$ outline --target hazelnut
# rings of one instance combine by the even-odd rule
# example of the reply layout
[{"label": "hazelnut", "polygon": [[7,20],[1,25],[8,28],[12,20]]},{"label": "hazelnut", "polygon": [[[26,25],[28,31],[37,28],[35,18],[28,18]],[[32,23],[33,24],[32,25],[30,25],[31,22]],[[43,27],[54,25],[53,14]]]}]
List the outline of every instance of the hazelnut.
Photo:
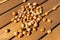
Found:
[{"label": "hazelnut", "polygon": [[50,12],[45,12],[47,13],[43,14],[47,16],[49,13]]},{"label": "hazelnut", "polygon": [[34,26],[35,27],[39,26],[38,25],[35,21]]},{"label": "hazelnut", "polygon": [[22,33],[23,31],[23,29],[19,29],[19,32]]},{"label": "hazelnut", "polygon": [[58,7],[53,7],[52,10],[56,10],[57,8]]},{"label": "hazelnut", "polygon": [[49,35],[52,31],[51,30],[47,30],[47,32]]},{"label": "hazelnut", "polygon": [[35,16],[32,18],[36,19],[38,17]]},{"label": "hazelnut", "polygon": [[19,17],[18,19],[17,17],[17,21],[20,21]]},{"label": "hazelnut", "polygon": [[25,28],[25,26],[23,22],[22,24],[22,28]]},{"label": "hazelnut", "polygon": [[24,8],[24,6],[21,6],[21,8]]},{"label": "hazelnut", "polygon": [[31,5],[31,3],[28,3],[28,5]]},{"label": "hazelnut", "polygon": [[26,29],[29,33],[31,30],[31,28],[26,28]]},{"label": "hazelnut", "polygon": [[47,22],[51,23],[53,21],[51,19],[47,19]]},{"label": "hazelnut", "polygon": [[45,18],[44,18],[42,19],[44,23],[47,19]]},{"label": "hazelnut", "polygon": [[17,17],[19,16],[15,16],[15,19],[19,18]]},{"label": "hazelnut", "polygon": [[33,31],[36,31],[37,29],[33,27],[33,29],[32,27]]},{"label": "hazelnut", "polygon": [[14,36],[17,36],[18,34],[18,32],[14,32]]},{"label": "hazelnut", "polygon": [[42,12],[44,11],[40,10],[40,14],[44,13]]},{"label": "hazelnut", "polygon": [[35,2],[32,4],[36,6],[38,4]]},{"label": "hazelnut", "polygon": [[15,23],[17,23],[17,20],[14,20]]},{"label": "hazelnut", "polygon": [[44,17],[41,16],[37,16],[41,19]]},{"label": "hazelnut", "polygon": [[10,29],[6,29],[5,31],[6,33],[10,32]]},{"label": "hazelnut", "polygon": [[28,24],[27,26],[26,24],[25,28],[29,28]]},{"label": "hazelnut", "polygon": [[28,36],[32,33],[29,32],[27,32],[27,36]]},{"label": "hazelnut", "polygon": [[28,26],[31,26],[32,25],[30,21],[28,24]]},{"label": "hazelnut", "polygon": [[16,16],[18,14],[16,12],[12,12],[12,15]]},{"label": "hazelnut", "polygon": [[21,33],[17,36],[20,38],[24,37],[23,36],[23,34]]},{"label": "hazelnut", "polygon": [[37,12],[35,13],[38,15],[41,13]]},{"label": "hazelnut", "polygon": [[37,18],[37,21],[40,21],[40,18]]},{"label": "hazelnut", "polygon": [[28,0],[23,0],[23,2],[26,2]]},{"label": "hazelnut", "polygon": [[23,31],[23,34],[26,35],[27,33],[27,31]]},{"label": "hazelnut", "polygon": [[14,18],[12,18],[11,21],[14,21]]},{"label": "hazelnut", "polygon": [[41,29],[40,27],[40,31],[43,32],[46,30],[42,27]]}]

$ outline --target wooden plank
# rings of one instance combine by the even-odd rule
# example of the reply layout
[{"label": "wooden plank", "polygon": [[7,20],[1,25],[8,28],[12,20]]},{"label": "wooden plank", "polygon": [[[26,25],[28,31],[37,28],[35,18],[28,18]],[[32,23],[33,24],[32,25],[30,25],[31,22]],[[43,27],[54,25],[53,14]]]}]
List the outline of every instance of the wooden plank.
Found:
[{"label": "wooden plank", "polygon": [[45,7],[43,8],[44,10],[43,11],[44,13],[53,7],[59,3],[60,3],[60,1],[59,0],[55,0],[51,1],[53,0],[49,0],[41,6]]},{"label": "wooden plank", "polygon": [[[57,10],[57,11],[52,12],[49,16],[46,16],[47,18],[55,19],[53,20],[52,24],[46,22],[43,22],[42,21],[40,22],[40,27],[39,27],[37,32],[33,32],[32,35],[27,37],[25,35],[23,38],[20,39],[20,38],[16,37],[13,40],[27,40],[28,39],[28,40],[36,40],[45,34],[46,32],[44,32],[42,33],[39,30],[42,27],[45,27],[49,29],[52,28],[58,23],[60,22],[59,15],[60,15],[60,11],[59,11],[60,9]],[[1,35],[0,40],[8,40],[10,38],[14,36],[13,33],[14,31],[18,31],[19,28],[18,26],[20,26],[19,23],[16,24],[16,23],[12,23],[8,25],[7,26],[0,30],[0,35]],[[9,29],[10,28],[11,29],[11,32],[10,33],[6,33],[4,32],[5,29]],[[47,9],[50,8],[49,6]],[[54,24],[53,26],[52,24]],[[9,34],[11,34],[9,35]],[[36,35],[36,34],[38,34]],[[50,1],[49,1],[50,2]],[[54,16],[53,15],[54,15]],[[18,25],[18,26],[17,25]],[[51,25],[51,26],[50,26]],[[16,27],[17,27],[17,28]],[[6,37],[7,36],[7,37]],[[36,39],[35,39],[36,38]]]},{"label": "wooden plank", "polygon": [[[52,32],[52,33],[45,36],[42,40],[60,40],[60,25],[58,25]],[[52,37],[52,35],[53,35],[53,36]]]},{"label": "wooden plank", "polygon": [[13,6],[16,6],[22,3],[22,0],[15,0],[11,1],[13,0],[8,0],[8,1],[0,5],[0,15],[1,15],[10,10],[16,7]]}]

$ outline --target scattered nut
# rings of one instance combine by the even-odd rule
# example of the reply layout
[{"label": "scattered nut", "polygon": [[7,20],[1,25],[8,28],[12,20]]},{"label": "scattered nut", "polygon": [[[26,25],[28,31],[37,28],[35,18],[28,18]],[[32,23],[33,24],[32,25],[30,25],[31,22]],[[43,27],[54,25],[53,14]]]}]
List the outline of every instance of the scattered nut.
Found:
[{"label": "scattered nut", "polygon": [[38,30],[36,28],[32,28],[34,32],[35,31]]},{"label": "scattered nut", "polygon": [[17,21],[20,21],[19,17],[18,19],[17,17]]},{"label": "scattered nut", "polygon": [[30,21],[28,24],[28,26],[31,26],[32,25]]},{"label": "scattered nut", "polygon": [[11,21],[12,23],[14,20],[14,18],[12,18]]},{"label": "scattered nut", "polygon": [[24,37],[23,36],[23,34],[21,33],[17,36],[20,38]]},{"label": "scattered nut", "polygon": [[40,31],[43,32],[46,30],[42,27],[41,29],[40,27]]},{"label": "scattered nut", "polygon": [[6,33],[10,32],[10,29],[6,29],[5,31]]},{"label": "scattered nut", "polygon": [[35,28],[39,25],[35,22],[34,25]]},{"label": "scattered nut", "polygon": [[14,32],[14,36],[18,36],[18,32]]},{"label": "scattered nut", "polygon": [[25,26],[22,22],[22,28],[25,28]]},{"label": "scattered nut", "polygon": [[15,16],[15,19],[19,18],[17,17],[19,16]]},{"label": "scattered nut", "polygon": [[53,7],[52,10],[56,10],[57,8],[58,7]]},{"label": "scattered nut", "polygon": [[50,12],[45,12],[47,13],[43,14],[47,16],[49,13]]},{"label": "scattered nut", "polygon": [[29,33],[31,30],[31,28],[26,28],[26,29]]},{"label": "scattered nut", "polygon": [[12,15],[15,16],[18,14],[16,12],[12,12]]},{"label": "scattered nut", "polygon": [[47,32],[49,35],[52,31],[51,30],[47,30]]},{"label": "scattered nut", "polygon": [[28,36],[32,33],[29,32],[27,32],[27,36]]},{"label": "scattered nut", "polygon": [[44,17],[41,16],[37,16],[41,19]]},{"label": "scattered nut", "polygon": [[17,21],[18,20],[14,20],[15,24]]},{"label": "scattered nut", "polygon": [[23,31],[23,29],[19,29],[19,32],[22,33]]},{"label": "scattered nut", "polygon": [[23,34],[26,35],[27,33],[27,31],[23,31]]},{"label": "scattered nut", "polygon": [[35,2],[32,4],[36,6],[38,4]]},{"label": "scattered nut", "polygon": [[23,0],[23,2],[26,2],[28,0]]},{"label": "scattered nut", "polygon": [[47,19],[47,22],[51,23],[53,21],[51,19]]},{"label": "scattered nut", "polygon": [[31,3],[28,3],[29,6]]},{"label": "scattered nut", "polygon": [[44,18],[42,19],[44,23],[47,19],[45,18]]}]

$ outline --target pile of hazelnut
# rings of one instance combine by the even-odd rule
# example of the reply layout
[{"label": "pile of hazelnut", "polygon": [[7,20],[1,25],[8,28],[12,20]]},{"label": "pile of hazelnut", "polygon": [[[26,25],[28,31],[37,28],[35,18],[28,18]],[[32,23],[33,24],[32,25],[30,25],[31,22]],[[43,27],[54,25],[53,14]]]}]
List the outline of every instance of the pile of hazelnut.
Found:
[{"label": "pile of hazelnut", "polygon": [[[32,3],[28,3],[27,5],[19,7],[21,8],[16,12],[12,12],[12,13],[15,17],[11,19],[11,21],[16,22],[17,22],[21,21],[22,23],[22,25],[20,29],[19,28],[19,33],[20,32],[18,36],[21,37],[26,34],[26,35],[30,35],[32,31],[37,31],[38,26],[39,28],[39,24],[42,18],[44,22],[45,20],[46,22],[46,18],[43,18],[42,13],[43,15],[43,9],[40,5],[39,7],[38,5],[35,1],[34,3],[30,4]],[[18,33],[18,32],[14,32],[14,35],[17,35]],[[48,22],[50,22],[52,21],[48,19]]]}]

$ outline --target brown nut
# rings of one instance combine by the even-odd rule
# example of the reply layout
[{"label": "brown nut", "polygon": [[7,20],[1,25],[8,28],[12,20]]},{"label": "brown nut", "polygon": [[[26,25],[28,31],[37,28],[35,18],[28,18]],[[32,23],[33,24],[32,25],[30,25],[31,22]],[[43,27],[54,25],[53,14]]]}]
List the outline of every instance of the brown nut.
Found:
[{"label": "brown nut", "polygon": [[52,10],[56,10],[57,8],[58,7],[53,7]]},{"label": "brown nut", "polygon": [[37,12],[35,13],[38,15],[41,13]]},{"label": "brown nut", "polygon": [[19,29],[19,32],[22,33],[23,31],[23,29]]},{"label": "brown nut", "polygon": [[14,20],[15,23],[17,23],[17,20]]},{"label": "brown nut", "polygon": [[18,14],[16,12],[12,12],[12,15],[15,16]]},{"label": "brown nut", "polygon": [[51,19],[47,19],[47,22],[51,23],[53,21]]},{"label": "brown nut", "polygon": [[6,29],[5,32],[8,33],[10,32],[10,29]]},{"label": "brown nut", "polygon": [[33,29],[32,27],[33,31],[36,31],[37,29],[33,27]]},{"label": "brown nut", "polygon": [[26,28],[26,29],[29,33],[31,30],[31,28]]},{"label": "brown nut", "polygon": [[15,19],[19,18],[17,17],[19,16],[15,16]]},{"label": "brown nut", "polygon": [[41,9],[39,13],[42,14],[43,12]]},{"label": "brown nut", "polygon": [[18,17],[17,19],[18,23],[20,20]]},{"label": "brown nut", "polygon": [[12,17],[11,22],[14,21],[14,17],[13,19]]},{"label": "brown nut", "polygon": [[31,3],[28,3],[28,5],[31,5]]},{"label": "brown nut", "polygon": [[25,7],[23,6],[21,6],[21,9]]},{"label": "brown nut", "polygon": [[18,32],[14,32],[14,36],[18,36]]},{"label": "brown nut", "polygon": [[30,21],[28,24],[28,26],[31,26],[32,25]]},{"label": "brown nut", "polygon": [[43,32],[46,30],[42,27],[41,29],[40,27],[40,31]]},{"label": "brown nut", "polygon": [[27,31],[23,31],[23,34],[26,35],[27,33]]},{"label": "brown nut", "polygon": [[21,33],[17,36],[20,38],[24,37],[23,36],[23,34]]},{"label": "brown nut", "polygon": [[47,19],[45,18],[44,18],[42,19],[44,23]]},{"label": "brown nut", "polygon": [[22,28],[25,28],[25,24],[23,22],[22,24]]},{"label": "brown nut", "polygon": [[27,26],[26,24],[25,28],[29,28],[28,24]]},{"label": "brown nut", "polygon": [[47,32],[49,35],[52,31],[51,30],[47,30]]},{"label": "brown nut", "polygon": [[28,36],[32,33],[29,32],[27,32],[27,36]]},{"label": "brown nut", "polygon": [[45,12],[47,13],[43,14],[47,16],[49,13],[50,12]]},{"label": "brown nut", "polygon": [[41,16],[37,16],[41,19],[44,17]]},{"label": "brown nut", "polygon": [[35,28],[39,25],[35,22],[33,26],[34,26]]},{"label": "brown nut", "polygon": [[40,21],[40,18],[37,18],[37,21]]},{"label": "brown nut", "polygon": [[36,6],[38,4],[35,2],[32,4]]},{"label": "brown nut", "polygon": [[26,2],[28,0],[23,0],[23,2]]}]

